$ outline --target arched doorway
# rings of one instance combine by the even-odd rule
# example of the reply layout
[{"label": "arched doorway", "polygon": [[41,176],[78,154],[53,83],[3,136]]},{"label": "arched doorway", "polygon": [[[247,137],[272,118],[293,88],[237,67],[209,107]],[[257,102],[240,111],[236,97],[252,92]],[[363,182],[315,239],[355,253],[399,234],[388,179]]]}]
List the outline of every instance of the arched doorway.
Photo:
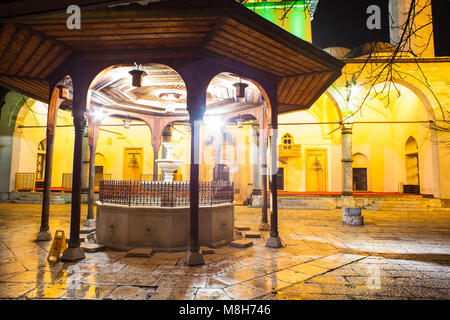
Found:
[{"label": "arched doorway", "polygon": [[415,139],[411,135],[407,140],[405,144],[405,157],[406,179],[407,183],[403,187],[403,192],[406,193],[420,194],[419,169],[418,145]]},{"label": "arched doorway", "polygon": [[111,178],[111,175],[106,175],[105,173],[106,159],[104,155],[100,153],[96,153],[95,156],[95,166],[94,185],[94,189],[97,193],[100,184],[100,180],[105,179]]},{"label": "arched doorway", "polygon": [[352,156],[353,178],[353,191],[368,191],[368,172],[369,162],[367,156],[361,153],[357,153]]},{"label": "arched doorway", "polygon": [[36,162],[36,169],[35,184],[35,188],[43,188],[44,179],[45,175],[45,171],[46,151],[46,139],[44,139],[38,144],[38,148]]}]

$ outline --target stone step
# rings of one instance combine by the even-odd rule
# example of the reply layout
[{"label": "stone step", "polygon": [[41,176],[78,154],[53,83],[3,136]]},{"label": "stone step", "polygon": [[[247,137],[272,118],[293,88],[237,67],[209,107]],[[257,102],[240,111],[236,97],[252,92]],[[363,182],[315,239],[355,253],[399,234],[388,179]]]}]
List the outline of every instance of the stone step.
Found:
[{"label": "stone step", "polygon": [[[32,193],[28,194],[24,194],[19,197],[19,199],[42,199],[44,196],[41,194],[35,194]],[[53,194],[49,197],[52,199],[64,199],[61,195],[57,194]]]},{"label": "stone step", "polygon": [[330,209],[333,207],[326,205],[313,205],[303,204],[299,205],[295,204],[278,204],[278,207],[293,208],[325,208]]},{"label": "stone step", "polygon": [[294,199],[287,199],[289,200],[282,199],[278,199],[278,202],[283,203],[328,203],[326,204],[330,203],[330,202],[322,200],[312,200]]},{"label": "stone step", "polygon": [[369,204],[366,206],[381,207],[396,207],[415,208],[427,208],[431,206],[429,206],[424,204],[420,204],[402,203],[403,204],[395,203],[377,203],[373,204]]},{"label": "stone step", "polygon": [[[18,199],[16,200],[12,200],[13,203],[28,204],[42,204],[42,200],[38,200],[22,199]],[[64,204],[66,203],[64,199],[59,199],[61,200],[52,200],[51,199],[50,204]]]},{"label": "stone step", "polygon": [[286,207],[280,206],[279,209],[292,210],[328,210],[332,209],[328,207],[297,207],[291,206],[293,207]]},{"label": "stone step", "polygon": [[332,204],[326,201],[320,199],[308,200],[291,198],[285,199],[287,198],[283,198],[278,200],[278,207],[281,209],[288,209],[311,210],[327,210],[335,208]]},{"label": "stone step", "polygon": [[430,202],[426,200],[376,200],[371,202],[372,203],[383,203],[404,204],[427,204]]},{"label": "stone step", "polygon": [[365,209],[368,210],[390,211],[432,211],[433,209],[434,208],[426,207],[415,207],[417,206],[412,207],[408,207],[382,206],[381,207],[375,206],[366,206]]}]

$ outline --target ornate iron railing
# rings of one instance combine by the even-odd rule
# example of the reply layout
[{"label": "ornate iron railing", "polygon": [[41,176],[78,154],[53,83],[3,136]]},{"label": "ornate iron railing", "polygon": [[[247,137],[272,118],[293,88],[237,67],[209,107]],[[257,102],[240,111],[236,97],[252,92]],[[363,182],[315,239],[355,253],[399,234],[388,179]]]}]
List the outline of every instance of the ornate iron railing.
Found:
[{"label": "ornate iron railing", "polygon": [[[190,197],[189,182],[135,181],[110,180],[100,180],[99,201],[105,204],[113,204],[131,206],[149,206],[176,207],[189,206],[190,202]],[[234,199],[233,186],[233,182],[216,181],[211,182],[199,182],[199,206],[210,206],[218,204],[233,203]]]}]

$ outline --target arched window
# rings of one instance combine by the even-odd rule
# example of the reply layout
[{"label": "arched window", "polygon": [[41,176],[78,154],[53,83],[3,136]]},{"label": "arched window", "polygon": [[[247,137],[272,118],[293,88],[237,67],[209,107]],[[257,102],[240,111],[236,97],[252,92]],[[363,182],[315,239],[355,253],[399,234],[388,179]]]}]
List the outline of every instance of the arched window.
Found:
[{"label": "arched window", "polygon": [[37,154],[36,169],[36,180],[42,180],[44,179],[45,171],[46,149],[46,138],[39,143],[38,148]]},{"label": "arched window", "polygon": [[95,167],[94,184],[94,188],[98,188],[100,184],[100,180],[105,179],[109,179],[112,177],[105,175],[104,170],[104,168],[106,164],[106,159],[104,155],[100,153],[96,153],[95,156]]},{"label": "arched window", "polygon": [[284,150],[288,150],[292,149],[292,145],[294,144],[293,136],[291,134],[287,133],[286,134],[282,136],[282,146]]}]

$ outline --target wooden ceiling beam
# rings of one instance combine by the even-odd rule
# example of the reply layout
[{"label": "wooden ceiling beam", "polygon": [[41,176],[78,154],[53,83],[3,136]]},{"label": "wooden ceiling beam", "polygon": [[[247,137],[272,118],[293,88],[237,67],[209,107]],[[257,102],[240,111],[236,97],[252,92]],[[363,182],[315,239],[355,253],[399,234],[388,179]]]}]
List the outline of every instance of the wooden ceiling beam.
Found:
[{"label": "wooden ceiling beam", "polygon": [[[89,30],[93,31],[109,30],[134,29],[159,28],[171,28],[190,27],[203,28],[210,27],[215,24],[216,19],[206,20],[178,20],[174,21],[170,20],[162,21],[155,20],[135,21],[135,19],[129,20],[118,21],[119,19],[110,20],[94,21],[84,19],[83,21],[82,30]],[[47,24],[37,23],[23,23],[34,30],[41,32],[44,32],[50,35],[53,32],[60,32],[64,31],[69,32],[78,31],[76,30],[67,30],[66,20],[62,20],[52,24]]]},{"label": "wooden ceiling beam", "polygon": [[48,40],[44,40],[39,46],[34,54],[30,58],[23,67],[19,74],[18,75],[23,77],[30,74],[33,70],[34,67],[39,65],[40,61],[45,58],[46,54],[50,51],[52,47],[50,42]]},{"label": "wooden ceiling beam", "polygon": [[47,64],[46,63],[45,67],[40,70],[40,78],[43,79],[47,79],[48,76],[61,65],[69,58],[73,51],[71,50],[66,50],[68,49],[60,51],[55,58]]},{"label": "wooden ceiling beam", "polygon": [[228,57],[252,66],[261,70],[266,71],[278,76],[283,77],[287,75],[278,69],[269,64],[270,65],[261,65],[259,59],[249,56],[246,57],[242,55],[242,52],[234,48],[227,47],[227,46],[219,42],[215,41],[210,41],[206,48],[211,50],[219,54],[224,55]]},{"label": "wooden ceiling beam", "polygon": [[27,39],[29,38],[30,34],[29,32],[23,29],[18,29],[14,34],[0,59],[0,74],[5,73],[11,65],[15,60],[26,43]]},{"label": "wooden ceiling beam", "polygon": [[221,43],[224,45],[234,49],[242,53],[242,57],[249,57],[251,56],[257,59],[266,64],[272,65],[274,66],[285,74],[291,74],[296,71],[291,69],[287,67],[281,63],[266,56],[264,54],[252,49],[245,46],[244,44],[220,37],[221,36],[217,36],[209,41],[213,41]]},{"label": "wooden ceiling beam", "polygon": [[1,60],[8,47],[16,32],[17,28],[13,25],[8,24],[4,24],[1,29],[0,42],[0,60]]},{"label": "wooden ceiling beam", "polygon": [[310,75],[303,75],[305,76],[297,77],[296,78],[294,82],[294,85],[286,89],[287,93],[283,100],[282,101],[289,104],[292,104],[292,99],[305,82],[307,82],[307,80]]},{"label": "wooden ceiling beam", "polygon": [[[267,55],[274,59],[281,61],[295,68],[302,70],[302,72],[308,72],[306,73],[317,71],[316,69],[311,69],[310,66],[305,66],[303,61],[299,60],[297,57],[293,57],[289,55],[286,55],[286,53],[270,44],[265,42],[258,37],[256,37],[241,30],[236,30],[230,25],[225,24],[222,29],[228,33],[229,35],[238,39],[241,39],[243,43],[247,43],[247,45],[253,45],[253,48],[263,51]],[[219,30],[217,34],[222,35],[223,30]]]},{"label": "wooden ceiling beam", "polygon": [[5,73],[8,74],[15,75],[19,73],[22,68],[28,60],[31,57],[38,47],[42,40],[41,36],[35,35],[31,35],[30,39],[27,41],[23,49],[20,53],[16,59],[14,64],[11,65]]}]

